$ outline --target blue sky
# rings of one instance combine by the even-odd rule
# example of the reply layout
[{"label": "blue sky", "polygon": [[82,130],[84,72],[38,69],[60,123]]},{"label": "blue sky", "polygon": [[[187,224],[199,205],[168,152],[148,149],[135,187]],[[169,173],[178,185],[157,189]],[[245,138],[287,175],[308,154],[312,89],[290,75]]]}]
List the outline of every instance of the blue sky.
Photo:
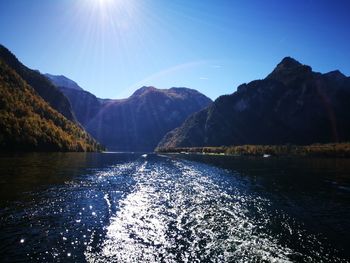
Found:
[{"label": "blue sky", "polygon": [[339,68],[345,75],[350,75],[350,1],[314,1],[308,0],[278,1],[192,0],[9,0],[0,0],[0,43],[9,48],[25,64],[44,73],[62,74],[76,81],[80,86],[102,98],[125,98],[142,85],[152,85],[159,88],[186,87],[197,89],[213,99],[223,94],[233,93],[239,84],[265,77],[284,56],[291,56],[303,63],[311,65],[315,71],[325,72]]}]

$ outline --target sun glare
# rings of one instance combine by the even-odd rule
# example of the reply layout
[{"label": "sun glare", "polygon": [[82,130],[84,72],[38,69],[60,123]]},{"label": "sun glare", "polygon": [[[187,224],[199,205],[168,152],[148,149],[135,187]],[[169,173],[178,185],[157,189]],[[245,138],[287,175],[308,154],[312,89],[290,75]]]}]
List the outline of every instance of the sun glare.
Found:
[{"label": "sun glare", "polygon": [[137,12],[137,6],[140,6],[133,0],[81,0],[80,3],[84,3],[84,5],[80,5],[76,7],[82,11],[81,20],[87,22],[93,22],[92,26],[96,26],[105,31],[109,31],[109,33],[122,31],[125,30],[129,30],[135,22],[135,18],[139,17],[139,15],[135,13]]},{"label": "sun glare", "polygon": [[109,4],[112,2],[118,2],[120,1],[106,0],[96,0],[98,1],[100,5],[104,5]]}]

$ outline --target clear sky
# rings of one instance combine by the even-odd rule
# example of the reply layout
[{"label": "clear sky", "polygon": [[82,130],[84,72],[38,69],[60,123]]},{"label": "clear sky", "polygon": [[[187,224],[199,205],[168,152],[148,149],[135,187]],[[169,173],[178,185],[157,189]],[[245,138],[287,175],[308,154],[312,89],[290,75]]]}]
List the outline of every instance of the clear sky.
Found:
[{"label": "clear sky", "polygon": [[339,68],[345,75],[350,75],[350,1],[298,0],[288,1],[274,0],[248,0],[244,1],[232,0],[56,0],[0,0],[0,43],[9,48],[26,65],[42,72],[66,76],[74,80],[83,88],[102,98],[121,98],[129,96],[136,89],[144,85],[152,85],[159,88],[182,87],[194,88],[214,99],[220,95],[231,93],[242,83],[265,77],[284,56],[291,56],[303,63],[311,65],[315,71],[325,72]]}]

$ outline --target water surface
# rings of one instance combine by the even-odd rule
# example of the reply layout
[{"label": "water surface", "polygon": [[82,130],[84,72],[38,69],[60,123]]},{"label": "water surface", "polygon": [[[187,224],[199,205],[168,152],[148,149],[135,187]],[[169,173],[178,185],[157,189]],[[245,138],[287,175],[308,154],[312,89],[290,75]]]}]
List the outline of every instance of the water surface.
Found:
[{"label": "water surface", "polygon": [[346,159],[239,158],[206,156],[184,156],[180,158],[171,156],[116,153],[103,154],[61,153],[57,154],[17,154],[0,156],[0,257],[3,262],[202,262],[348,262],[350,255],[346,245],[350,243],[350,161]]}]

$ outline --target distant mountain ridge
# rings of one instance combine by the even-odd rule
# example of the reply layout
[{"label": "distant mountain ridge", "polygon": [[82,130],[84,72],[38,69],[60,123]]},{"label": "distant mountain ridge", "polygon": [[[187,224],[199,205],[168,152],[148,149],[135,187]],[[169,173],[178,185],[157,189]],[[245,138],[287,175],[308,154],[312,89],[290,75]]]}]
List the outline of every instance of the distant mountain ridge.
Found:
[{"label": "distant mountain ridge", "polygon": [[168,133],[162,140],[158,146],[160,148],[206,146],[215,146],[251,144],[305,144],[350,141],[350,78],[338,71],[334,71],[324,74],[313,72],[310,66],[303,65],[291,57],[285,57],[265,79],[253,81],[247,84],[241,84],[233,94],[221,96],[209,107],[191,116],[179,127]]},{"label": "distant mountain ridge", "polygon": [[92,135],[110,150],[125,151],[153,151],[163,136],[169,131],[179,126],[189,115],[202,109],[209,105],[212,101],[204,95],[193,89],[183,88],[158,89],[154,87],[142,87],[134,92],[129,98],[117,100],[109,99],[101,99],[86,91],[63,86],[59,86],[60,90],[68,97],[78,120],[85,128]]},{"label": "distant mountain ridge", "polygon": [[91,93],[87,91],[83,90],[73,89],[68,87],[60,86],[59,88],[65,95],[69,100],[72,106],[75,115],[77,119],[84,127],[89,121],[95,117],[105,103],[103,100],[101,100]]},{"label": "distant mountain ridge", "polygon": [[63,87],[78,90],[83,90],[76,82],[62,75],[53,75],[46,73],[45,76],[52,81],[53,84],[58,87]]}]

